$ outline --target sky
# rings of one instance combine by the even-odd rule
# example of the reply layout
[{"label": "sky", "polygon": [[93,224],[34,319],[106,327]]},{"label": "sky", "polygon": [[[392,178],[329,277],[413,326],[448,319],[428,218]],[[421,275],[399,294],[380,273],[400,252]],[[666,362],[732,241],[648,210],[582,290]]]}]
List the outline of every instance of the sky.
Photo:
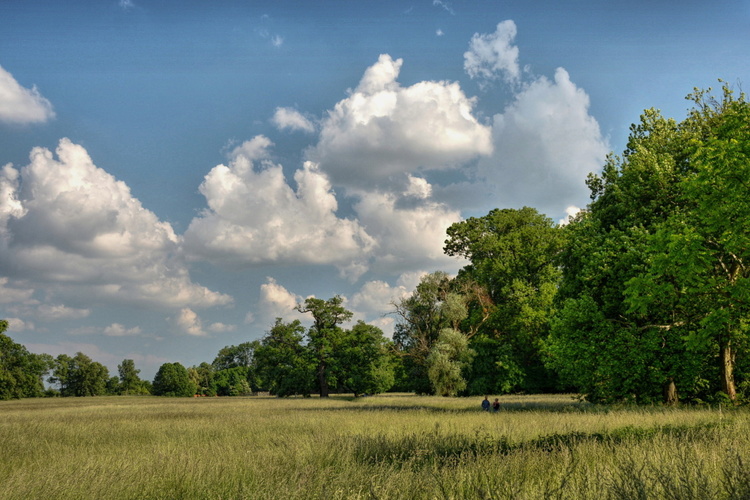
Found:
[{"label": "sky", "polygon": [[276,319],[311,321],[293,308],[309,296],[327,299],[340,294],[355,316],[393,334],[393,303],[410,294],[424,273],[440,270],[453,274],[467,263],[442,253],[447,226],[498,208],[533,207],[559,224],[589,202],[586,174],[600,171],[608,153],[622,154],[631,126],[646,108],[659,108],[665,116],[682,120],[691,104],[684,99],[695,87],[720,89],[720,78],[739,91],[750,78],[750,0],[682,1],[522,0],[302,1],[3,0],[0,4],[0,317],[10,321],[7,334],[33,352],[72,355],[79,351],[106,365],[114,376],[122,359],[133,359],[143,378],[151,380],[161,364],[176,361],[188,367],[213,360],[220,348],[262,338]]}]

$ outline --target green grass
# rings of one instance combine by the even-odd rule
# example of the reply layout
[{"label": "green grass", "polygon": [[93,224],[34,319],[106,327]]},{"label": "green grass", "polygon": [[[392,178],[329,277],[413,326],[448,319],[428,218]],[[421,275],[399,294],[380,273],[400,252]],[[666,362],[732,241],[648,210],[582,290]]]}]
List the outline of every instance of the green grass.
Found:
[{"label": "green grass", "polygon": [[0,498],[39,499],[197,498],[202,499],[393,498],[563,498],[578,499],[639,498],[750,498],[750,414],[745,410],[720,411],[716,408],[602,407],[578,403],[570,396],[502,396],[503,411],[495,415],[479,411],[479,399],[455,399],[401,395],[385,395],[359,399],[342,397],[277,399],[260,397],[175,399],[147,397],[36,399],[0,402]]}]

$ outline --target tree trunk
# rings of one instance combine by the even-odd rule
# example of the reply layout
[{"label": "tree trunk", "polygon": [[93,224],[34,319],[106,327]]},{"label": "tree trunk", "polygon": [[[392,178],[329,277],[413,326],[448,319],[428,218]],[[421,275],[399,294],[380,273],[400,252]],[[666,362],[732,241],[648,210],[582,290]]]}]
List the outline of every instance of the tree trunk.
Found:
[{"label": "tree trunk", "polygon": [[730,400],[735,401],[736,397],[736,391],[733,371],[734,365],[734,355],[730,341],[725,341],[720,347],[721,378],[722,390],[728,396]]},{"label": "tree trunk", "polygon": [[673,378],[670,377],[666,383],[664,387],[664,403],[667,405],[673,405],[678,403],[678,398],[677,389]]}]

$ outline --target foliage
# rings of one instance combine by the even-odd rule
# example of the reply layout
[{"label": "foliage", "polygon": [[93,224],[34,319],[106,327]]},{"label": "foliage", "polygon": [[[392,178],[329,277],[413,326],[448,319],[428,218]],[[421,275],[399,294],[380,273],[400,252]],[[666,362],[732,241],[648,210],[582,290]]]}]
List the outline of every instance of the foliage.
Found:
[{"label": "foliage", "polygon": [[79,352],[73,357],[63,354],[54,359],[54,366],[49,382],[59,385],[60,396],[99,396],[107,394],[110,383],[110,378],[108,369],[100,363],[94,361],[85,354]]},{"label": "foliage", "polygon": [[394,334],[394,344],[405,368],[408,385],[402,389],[422,394],[432,394],[435,390],[428,373],[428,359],[440,336],[440,332],[446,328],[456,328],[468,316],[464,296],[452,290],[453,280],[444,272],[438,271],[422,277],[414,292],[394,305],[398,319]]},{"label": "foliage", "polygon": [[152,394],[158,396],[181,397],[193,396],[196,392],[197,388],[196,384],[190,379],[187,369],[181,363],[175,362],[173,363],[165,363],[161,365],[154,378],[152,389]]},{"label": "foliage", "polygon": [[237,366],[218,371],[213,374],[213,383],[215,387],[215,394],[221,396],[231,396],[250,395],[253,391],[248,379],[251,374],[250,367],[244,366]]},{"label": "foliage", "polygon": [[389,351],[389,344],[380,329],[359,321],[349,331],[338,326],[351,318],[352,313],[343,307],[341,297],[337,296],[328,300],[309,298],[297,307],[299,311],[312,313],[314,324],[307,331],[298,320],[286,324],[279,318],[255,351],[258,371],[262,384],[273,394],[280,396],[301,395],[308,396],[317,389],[322,397],[328,397],[331,390],[350,391],[356,395],[378,393],[390,389],[394,383],[394,363]]},{"label": "foliage", "polygon": [[43,395],[44,391],[43,378],[51,366],[51,358],[47,355],[38,355],[29,353],[25,347],[16,343],[9,337],[3,333],[8,327],[8,322],[0,319],[0,400],[14,399],[28,397],[38,397]]},{"label": "foliage", "polygon": [[[444,251],[449,255],[467,258],[471,262],[459,272],[457,281],[464,290],[469,312],[466,320],[461,325],[462,329],[472,335],[478,333],[505,346],[496,352],[499,356],[492,365],[506,368],[489,372],[507,378],[491,385],[508,390],[525,390],[534,392],[555,387],[554,376],[544,368],[540,353],[542,342],[548,334],[550,317],[554,311],[554,299],[561,274],[555,260],[564,245],[563,233],[550,219],[532,208],[525,207],[520,209],[496,209],[481,217],[474,217],[449,226]],[[478,365],[473,368],[474,375],[481,376],[482,368]],[[487,365],[485,358],[477,358],[477,362]]]},{"label": "foliage", "polygon": [[721,103],[699,91],[693,97],[697,105],[682,123],[664,118],[656,110],[646,110],[639,125],[631,126],[631,136],[623,158],[610,158],[601,175],[588,178],[593,198],[588,210],[566,228],[569,242],[561,258],[564,274],[558,297],[560,308],[548,345],[549,363],[580,388],[594,401],[632,400],[646,402],[662,399],[673,403],[679,395],[688,399],[705,398],[720,390],[733,399],[735,356],[747,352],[745,320],[750,302],[745,283],[748,236],[744,222],[750,217],[744,184],[748,178],[748,106],[743,97],[735,100],[726,86]]},{"label": "foliage", "polygon": [[475,353],[468,346],[468,339],[460,332],[451,328],[445,328],[440,333],[437,341],[433,346],[427,359],[428,375],[436,394],[443,396],[455,396],[466,388],[467,383],[463,375]]},{"label": "foliage", "polygon": [[197,386],[196,394],[204,396],[213,396],[217,395],[217,385],[215,378],[214,366],[203,361],[199,366],[190,367],[188,370],[188,374],[191,380]]},{"label": "foliage", "polygon": [[119,381],[118,393],[128,395],[147,394],[149,393],[139,376],[140,370],[135,368],[135,362],[131,359],[124,359],[120,365],[118,365]]},{"label": "foliage", "polygon": [[309,396],[313,390],[315,366],[302,342],[305,330],[298,319],[288,323],[284,323],[281,318],[277,318],[273,326],[261,341],[261,346],[256,349],[255,354],[257,361],[259,374],[264,387],[272,394],[279,396],[303,395]]},{"label": "foliage", "polygon": [[319,393],[321,397],[329,397],[330,386],[335,386],[338,382],[337,376],[340,370],[338,365],[341,360],[336,353],[345,336],[339,325],[351,319],[352,313],[342,306],[343,300],[339,295],[327,300],[311,297],[307,298],[304,303],[297,306],[299,312],[312,314],[314,322],[312,327],[307,331],[307,352],[316,365],[316,374]]},{"label": "foliage", "polygon": [[338,350],[338,359],[340,386],[343,389],[354,393],[355,397],[364,394],[377,394],[389,390],[395,382],[394,365],[394,360],[389,353],[390,342],[383,336],[382,330],[359,320],[350,330],[346,331]]}]

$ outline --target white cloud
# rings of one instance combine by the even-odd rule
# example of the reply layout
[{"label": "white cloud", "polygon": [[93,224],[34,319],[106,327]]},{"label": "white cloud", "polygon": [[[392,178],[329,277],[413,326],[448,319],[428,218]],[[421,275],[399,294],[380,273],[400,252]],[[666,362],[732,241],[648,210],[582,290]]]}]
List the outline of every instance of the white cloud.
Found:
[{"label": "white cloud", "polygon": [[274,35],[271,39],[272,45],[275,47],[281,47],[282,44],[283,46],[284,38],[278,35]]},{"label": "white cloud", "polygon": [[565,225],[569,223],[577,214],[581,212],[581,208],[574,206],[568,206],[565,211],[566,216],[558,221],[558,225]]},{"label": "white cloud", "polygon": [[47,304],[42,304],[37,309],[37,316],[44,321],[55,321],[67,319],[80,319],[88,317],[91,313],[91,309],[81,309],[68,307],[60,304],[53,305]]},{"label": "white cloud", "polygon": [[528,84],[502,113],[495,115],[493,121],[493,138],[496,150],[493,156],[481,159],[478,165],[479,176],[485,180],[495,195],[498,206],[516,208],[531,206],[548,215],[555,217],[561,216],[569,205],[584,205],[589,198],[585,182],[587,174],[600,168],[609,150],[607,142],[602,136],[596,119],[589,114],[589,96],[573,83],[564,69],[558,68],[553,82],[542,76]]},{"label": "white cloud", "polygon": [[311,133],[315,131],[315,126],[313,122],[308,119],[298,111],[291,108],[281,107],[277,107],[271,121],[274,126],[275,126],[280,130],[303,131],[301,132]]},{"label": "white cloud", "polygon": [[291,321],[295,319],[301,319],[302,315],[296,311],[296,306],[304,301],[304,298],[291,292],[281,285],[272,277],[266,277],[267,282],[260,286],[260,297],[257,307],[259,321],[263,327],[270,327],[277,317],[285,321]]},{"label": "white cloud", "polygon": [[0,277],[0,304],[27,304],[31,302],[34,291],[35,290],[24,287],[21,285],[12,284],[8,286],[10,282],[9,278],[5,277]]},{"label": "white cloud", "polygon": [[0,66],[0,122],[12,124],[21,124],[42,123],[54,118],[55,114],[50,101],[43,97],[35,87],[28,89],[21,86],[9,72]]},{"label": "white cloud", "polygon": [[227,324],[220,322],[216,322],[209,325],[208,330],[213,333],[222,333],[231,332],[236,330],[236,325]]},{"label": "white cloud", "polygon": [[19,318],[15,318],[11,317],[6,319],[8,323],[8,331],[13,332],[32,331],[35,329],[35,325],[31,322],[25,321]]},{"label": "white cloud", "polygon": [[307,162],[294,175],[297,187],[296,192],[287,183],[281,167],[263,159],[257,166],[252,161],[263,157],[262,151],[255,149],[252,156],[237,155],[229,166],[220,165],[211,170],[199,188],[206,199],[209,208],[192,221],[185,235],[186,247],[195,255],[220,264],[248,265],[272,262],[292,264],[335,264],[342,273],[361,273],[361,260],[368,255],[373,245],[373,240],[356,221],[337,218],[338,203],[328,180],[315,163]]},{"label": "white cloud", "polygon": [[422,81],[409,87],[401,87],[397,80],[402,63],[402,59],[394,60],[388,55],[381,55],[377,63],[366,70],[358,86],[349,97],[339,102],[323,121],[318,144],[307,152],[310,159],[319,162],[322,170],[328,173],[333,184],[362,189],[403,185],[406,174],[422,171],[454,169],[480,155],[489,155],[492,149],[490,128],[479,123],[472,113],[475,101],[465,96],[458,83]]},{"label": "white cloud", "polygon": [[141,328],[139,327],[128,328],[123,325],[119,323],[114,323],[102,329],[105,336],[115,337],[134,336],[139,336],[142,332]]},{"label": "white cloud", "polygon": [[[429,184],[414,180],[407,191],[399,195],[391,193],[367,192],[360,193],[360,199],[354,206],[360,222],[378,241],[378,246],[374,254],[373,266],[377,271],[402,272],[417,266],[424,266],[441,268],[452,268],[456,266],[456,260],[445,256],[442,249],[446,236],[446,230],[452,224],[461,220],[460,212],[444,205],[421,197],[429,192]],[[416,192],[420,197],[409,196]]]},{"label": "white cloud", "polygon": [[512,44],[518,31],[515,24],[511,19],[499,23],[494,34],[474,34],[470,42],[470,48],[464,55],[464,69],[472,79],[477,78],[481,85],[501,77],[508,83],[514,84],[518,83],[520,78],[519,55],[519,49]]},{"label": "white cloud", "polygon": [[177,316],[173,320],[174,325],[182,332],[192,336],[202,337],[208,335],[203,328],[202,320],[191,308],[182,308]]},{"label": "white cloud", "polygon": [[353,296],[351,301],[352,307],[369,315],[376,314],[380,315],[393,311],[391,304],[395,303],[411,294],[411,290],[402,285],[392,286],[386,282],[381,280],[374,280],[365,283]]},{"label": "white cloud", "polygon": [[[170,308],[191,306],[200,307],[230,304],[231,298],[191,282],[187,269],[181,261],[181,242],[168,223],[161,221],[132,196],[126,185],[95,165],[84,148],[62,138],[56,151],[57,159],[47,148],[33,148],[29,164],[18,171],[7,164],[0,173],[0,276],[22,279],[30,287],[43,287],[47,290],[49,303],[62,302],[67,297],[91,301],[146,304]],[[60,305],[44,305],[37,312],[43,318],[65,313],[69,308]]]},{"label": "white cloud", "polygon": [[441,8],[452,15],[455,15],[455,12],[452,7],[450,3],[442,0],[433,0],[433,6],[436,6]]}]

